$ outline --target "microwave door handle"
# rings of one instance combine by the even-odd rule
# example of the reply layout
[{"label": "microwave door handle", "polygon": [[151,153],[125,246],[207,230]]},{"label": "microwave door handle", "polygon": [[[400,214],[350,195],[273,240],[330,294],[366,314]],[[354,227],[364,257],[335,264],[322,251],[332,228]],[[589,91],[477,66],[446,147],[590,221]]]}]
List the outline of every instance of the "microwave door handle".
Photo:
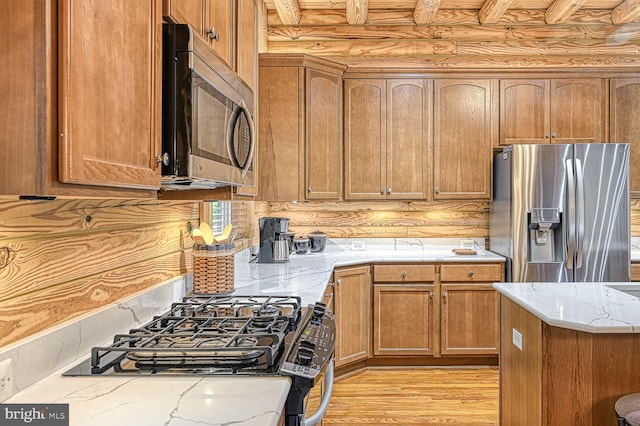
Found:
[{"label": "microwave door handle", "polygon": [[241,177],[244,178],[248,172],[252,164],[255,151],[255,130],[254,126],[253,119],[243,99],[242,101],[241,99],[240,106],[246,117],[249,128],[250,138],[250,145],[247,160],[242,170]]}]

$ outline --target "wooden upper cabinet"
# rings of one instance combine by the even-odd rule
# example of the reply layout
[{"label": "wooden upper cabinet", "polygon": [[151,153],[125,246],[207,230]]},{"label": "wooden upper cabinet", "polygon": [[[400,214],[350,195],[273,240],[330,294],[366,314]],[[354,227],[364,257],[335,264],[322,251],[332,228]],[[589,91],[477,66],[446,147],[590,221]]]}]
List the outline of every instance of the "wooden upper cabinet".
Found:
[{"label": "wooden upper cabinet", "polygon": [[594,78],[576,78],[572,79],[546,79],[500,80],[500,145],[508,145],[518,143],[595,143],[604,141],[605,115],[604,116],[605,84],[604,79]]},{"label": "wooden upper cabinet", "polygon": [[68,183],[133,188],[160,188],[160,169],[155,157],[161,153],[160,117],[161,69],[161,1],[117,0],[106,2],[99,0],[67,0],[59,3],[59,121],[60,181]]},{"label": "wooden upper cabinet", "polygon": [[346,67],[332,62],[304,55],[289,55],[266,54],[260,55],[259,80],[259,114],[258,137],[260,141],[258,155],[258,198],[267,201],[287,201],[320,199],[327,200],[338,200],[342,195],[342,73]]},{"label": "wooden upper cabinet", "polygon": [[231,67],[235,69],[235,48],[236,44],[235,35],[235,0],[208,0],[205,5],[206,9],[205,18],[205,27],[204,36],[209,42],[214,51]]},{"label": "wooden upper cabinet", "polygon": [[345,199],[376,199],[383,200],[387,197],[385,188],[386,181],[386,106],[386,81],[374,79],[372,80],[344,80],[345,130]]},{"label": "wooden upper cabinet", "polygon": [[237,39],[237,54],[236,69],[239,75],[255,92],[257,76],[257,10],[253,0],[238,0]]},{"label": "wooden upper cabinet", "polygon": [[550,97],[549,80],[542,79],[538,80],[500,80],[500,145],[510,145],[516,143],[548,143],[550,136],[550,110],[548,106]]},{"label": "wooden upper cabinet", "polygon": [[340,199],[342,194],[342,78],[338,75],[307,68],[305,77],[306,91],[305,101],[306,105],[305,166],[305,183],[306,199]]},{"label": "wooden upper cabinet", "polygon": [[444,80],[435,80],[434,96],[434,199],[491,199],[492,142],[497,136],[497,113],[496,108],[497,80]]},{"label": "wooden upper cabinet", "polygon": [[432,80],[410,80],[387,80],[387,114],[386,183],[387,199],[426,199],[428,192],[428,174],[429,122],[432,112],[431,108]]},{"label": "wooden upper cabinet", "polygon": [[345,199],[427,199],[428,178],[429,118],[431,114],[432,81],[423,79],[361,79],[345,81]]},{"label": "wooden upper cabinet", "polygon": [[188,24],[201,35],[204,36],[205,30],[205,22],[206,0],[163,0],[163,16],[167,17],[174,22],[179,23],[184,23]]},{"label": "wooden upper cabinet", "polygon": [[632,197],[640,197],[640,121],[638,118],[638,111],[640,111],[640,78],[610,79],[610,123],[609,127],[610,131],[609,140],[612,143],[629,143],[631,151],[630,162],[630,192]]}]

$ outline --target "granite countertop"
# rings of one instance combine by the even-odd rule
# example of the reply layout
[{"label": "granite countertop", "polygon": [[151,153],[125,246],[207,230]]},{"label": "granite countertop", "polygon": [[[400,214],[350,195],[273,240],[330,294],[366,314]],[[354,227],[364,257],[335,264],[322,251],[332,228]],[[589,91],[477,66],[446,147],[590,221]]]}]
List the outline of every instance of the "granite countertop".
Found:
[{"label": "granite countertop", "polygon": [[563,328],[592,333],[640,333],[640,299],[624,291],[640,292],[640,284],[626,283],[497,283],[493,285],[500,293],[535,315],[549,325]]},{"label": "granite countertop", "polygon": [[[135,301],[123,301],[106,308],[108,315],[103,312],[80,323],[68,324],[19,347],[13,347],[0,353],[0,360],[11,356],[19,369],[29,372],[46,367],[50,369],[47,377],[32,377],[30,383],[26,378],[18,377],[14,381],[14,390],[20,391],[4,403],[70,403],[70,425],[75,426],[110,426],[126,419],[126,423],[141,426],[202,424],[213,425],[237,424],[263,426],[277,424],[290,388],[290,380],[285,377],[121,377],[64,377],[60,374],[88,356],[90,347],[104,344],[112,339],[114,331],[105,329],[116,319],[128,314],[130,322],[139,325],[149,320],[152,313],[143,310],[152,305],[157,309],[162,306],[168,308],[167,298],[179,299],[182,295],[176,289],[180,285],[173,282],[173,288],[164,289],[164,299],[149,293],[137,295]],[[290,262],[279,264],[250,263],[248,250],[235,256],[235,293],[245,295],[254,294],[293,295],[300,296],[304,305],[311,304],[321,299],[335,267],[377,262],[504,262],[504,258],[488,252],[473,256],[455,256],[450,250],[458,246],[459,240],[443,239],[381,239],[367,241],[366,250],[351,250],[351,240],[328,240],[325,252],[291,256]],[[119,324],[118,333],[126,327]]]}]

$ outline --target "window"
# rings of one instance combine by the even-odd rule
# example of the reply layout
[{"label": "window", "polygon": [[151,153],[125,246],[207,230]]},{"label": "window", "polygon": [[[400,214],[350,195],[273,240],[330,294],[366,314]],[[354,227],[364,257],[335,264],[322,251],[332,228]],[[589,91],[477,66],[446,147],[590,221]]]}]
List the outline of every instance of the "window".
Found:
[{"label": "window", "polygon": [[203,203],[201,216],[204,221],[208,221],[216,235],[221,233],[227,224],[240,228],[236,239],[248,237],[247,224],[247,207],[246,202],[240,201],[214,201]]}]

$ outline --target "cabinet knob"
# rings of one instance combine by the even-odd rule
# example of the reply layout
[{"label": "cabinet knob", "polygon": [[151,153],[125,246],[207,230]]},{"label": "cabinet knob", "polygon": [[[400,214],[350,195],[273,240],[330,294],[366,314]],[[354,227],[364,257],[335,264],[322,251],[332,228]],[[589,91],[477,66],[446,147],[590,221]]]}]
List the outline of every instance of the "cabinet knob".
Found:
[{"label": "cabinet knob", "polygon": [[551,137],[552,135],[552,138],[557,138],[557,134],[556,133],[552,133]]},{"label": "cabinet knob", "polygon": [[468,273],[469,277],[473,278],[474,273],[475,272],[471,271]]},{"label": "cabinet knob", "polygon": [[407,272],[405,271],[404,270],[401,274],[404,280],[407,276]]},{"label": "cabinet knob", "polygon": [[166,151],[164,154],[156,156],[156,163],[160,164],[161,163],[166,166],[169,164],[169,155]]},{"label": "cabinet knob", "polygon": [[448,292],[446,291],[445,290],[442,294],[442,298],[445,299],[448,297]]},{"label": "cabinet knob", "polygon": [[434,292],[432,291],[429,292],[429,296],[432,300],[434,297]]},{"label": "cabinet knob", "polygon": [[217,43],[219,40],[219,34],[215,28],[216,27],[211,27],[211,29],[206,31],[206,33],[209,37],[210,40],[215,40]]},{"label": "cabinet knob", "polygon": [[392,189],[389,187],[387,190],[387,194],[391,194],[392,193]]},{"label": "cabinet knob", "polygon": [[307,188],[308,192],[312,192],[312,186],[310,186]]},{"label": "cabinet knob", "polygon": [[336,285],[342,284],[341,283],[341,279],[339,279],[336,281]]},{"label": "cabinet knob", "polygon": [[438,194],[440,193],[440,189],[439,187],[435,187],[435,193]]},{"label": "cabinet knob", "polygon": [[546,135],[545,133],[545,138],[549,139],[550,138],[550,134],[548,132]]}]

